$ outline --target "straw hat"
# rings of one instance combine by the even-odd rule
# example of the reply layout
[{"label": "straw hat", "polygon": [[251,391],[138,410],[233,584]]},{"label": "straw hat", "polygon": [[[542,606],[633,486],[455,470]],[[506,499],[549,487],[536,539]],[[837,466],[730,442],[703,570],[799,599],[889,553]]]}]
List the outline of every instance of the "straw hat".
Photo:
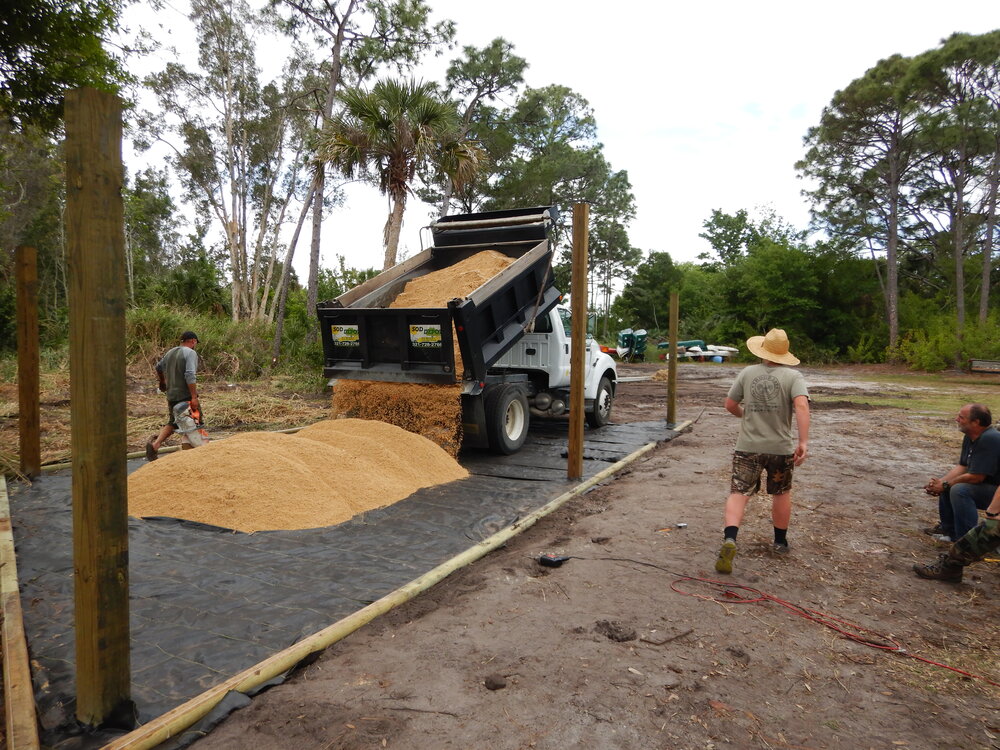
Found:
[{"label": "straw hat", "polygon": [[780,364],[791,365],[798,365],[800,360],[789,351],[789,340],[784,330],[775,328],[768,331],[766,335],[750,337],[746,343],[749,350],[755,355],[763,359]]}]

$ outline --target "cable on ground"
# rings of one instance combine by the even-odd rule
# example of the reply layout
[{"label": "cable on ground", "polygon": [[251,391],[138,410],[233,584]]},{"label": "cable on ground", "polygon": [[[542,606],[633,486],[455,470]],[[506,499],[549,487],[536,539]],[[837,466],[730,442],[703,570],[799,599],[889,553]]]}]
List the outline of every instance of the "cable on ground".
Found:
[{"label": "cable on ground", "polygon": [[[826,613],[797,605],[747,585],[682,574],[656,564],[630,558],[604,557],[584,557],[568,556],[563,559],[597,560],[630,563],[657,569],[679,577],[669,585],[677,593],[709,601],[731,604],[758,604],[775,603],[797,615],[828,628],[848,639],[868,647],[905,656],[930,665],[952,671],[969,678],[981,681],[1000,688],[1000,683],[982,675],[976,674],[914,654],[897,641],[891,637]],[[712,587],[721,591],[713,595],[700,594],[680,588],[687,581]]]}]

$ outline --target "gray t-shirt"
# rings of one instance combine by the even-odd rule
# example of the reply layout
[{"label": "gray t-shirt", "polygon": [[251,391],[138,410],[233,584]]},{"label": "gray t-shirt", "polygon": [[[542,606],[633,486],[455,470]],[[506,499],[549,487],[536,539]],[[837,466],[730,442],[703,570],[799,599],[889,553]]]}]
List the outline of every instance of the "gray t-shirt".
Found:
[{"label": "gray t-shirt", "polygon": [[982,433],[976,441],[972,441],[968,436],[964,436],[959,463],[966,468],[969,473],[984,475],[983,484],[1000,485],[1000,433],[992,425]]},{"label": "gray t-shirt", "polygon": [[792,455],[795,449],[792,431],[793,401],[797,396],[808,396],[806,384],[800,372],[788,366],[757,364],[746,367],[739,373],[728,394],[729,398],[743,405],[743,414],[736,446],[737,451],[778,455]]},{"label": "gray t-shirt", "polygon": [[185,401],[191,398],[188,383],[196,383],[196,373],[198,362],[198,354],[189,346],[178,346],[168,350],[156,365],[156,370],[163,373],[167,386],[165,394],[169,401]]}]

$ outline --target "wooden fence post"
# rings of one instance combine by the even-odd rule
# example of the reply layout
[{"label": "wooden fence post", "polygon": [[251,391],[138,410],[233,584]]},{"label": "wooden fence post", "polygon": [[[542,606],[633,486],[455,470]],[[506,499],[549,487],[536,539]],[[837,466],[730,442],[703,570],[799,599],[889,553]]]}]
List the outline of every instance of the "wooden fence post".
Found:
[{"label": "wooden fence post", "polygon": [[587,301],[588,258],[589,240],[589,203],[576,203],[573,208],[571,284],[571,364],[567,474],[567,479],[578,479],[583,475],[584,411],[584,383],[586,367]]},{"label": "wooden fence post", "polygon": [[676,423],[676,385],[678,358],[678,336],[679,292],[670,292],[670,299],[668,333],[670,352],[668,364],[667,422],[668,427],[673,427]]},{"label": "wooden fence post", "polygon": [[20,472],[27,477],[32,478],[39,476],[41,463],[40,448],[39,366],[39,339],[37,253],[35,247],[19,246],[16,248],[17,310],[18,391],[19,395],[19,442]]},{"label": "wooden fence post", "polygon": [[65,102],[66,148],[66,223],[70,346],[73,526],[75,595],[77,717],[84,725],[131,728],[134,724],[134,707],[130,698],[126,436],[124,317],[126,296],[122,190],[124,177],[121,150],[122,121],[120,100],[116,96],[89,88],[68,92]]}]

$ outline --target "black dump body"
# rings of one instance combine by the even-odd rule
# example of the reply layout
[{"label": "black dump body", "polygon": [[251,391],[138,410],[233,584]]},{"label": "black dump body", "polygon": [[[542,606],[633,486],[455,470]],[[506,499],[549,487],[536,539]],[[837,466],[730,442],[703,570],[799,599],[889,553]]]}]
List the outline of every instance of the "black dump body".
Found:
[{"label": "black dump body", "polygon": [[[531,208],[448,216],[432,225],[433,246],[407,261],[384,272],[333,300],[317,304],[324,352],[324,376],[336,378],[421,383],[453,383],[461,379],[484,383],[488,369],[523,335],[525,325],[536,316],[547,313],[560,299],[552,274],[552,250],[548,239],[558,217],[554,207]],[[517,260],[466,298],[451,300],[445,308],[388,308],[409,280],[446,268],[488,248],[505,254]],[[465,372],[455,374],[453,324]]]}]

